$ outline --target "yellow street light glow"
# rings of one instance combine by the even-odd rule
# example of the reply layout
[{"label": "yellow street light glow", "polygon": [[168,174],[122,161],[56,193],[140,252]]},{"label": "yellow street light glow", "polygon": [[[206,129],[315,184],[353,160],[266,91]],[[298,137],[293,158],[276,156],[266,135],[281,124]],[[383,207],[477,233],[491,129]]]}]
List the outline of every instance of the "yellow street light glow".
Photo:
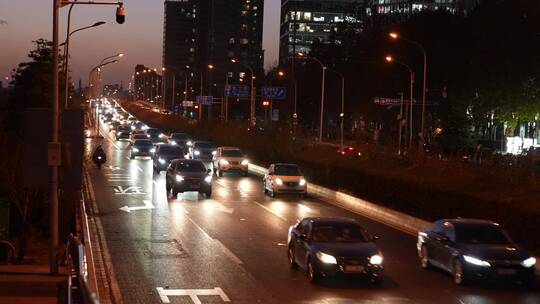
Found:
[{"label": "yellow street light glow", "polygon": [[162,71],[165,71],[167,69],[164,67],[162,67]]},{"label": "yellow street light glow", "polygon": [[392,62],[393,61],[393,57],[391,56],[386,56],[385,59],[387,62]]},{"label": "yellow street light glow", "polygon": [[231,59],[232,64],[233,63],[236,63],[238,61],[235,59]]},{"label": "yellow street light glow", "polygon": [[394,39],[397,39],[399,37],[398,34],[399,33],[392,32],[388,34],[390,35],[389,36]]},{"label": "yellow street light glow", "polygon": [[208,66],[209,69],[213,69],[214,67],[214,65],[210,64]]},{"label": "yellow street light glow", "polygon": [[305,54],[301,52],[298,52],[297,55],[301,57],[303,57]]},{"label": "yellow street light glow", "polygon": [[118,56],[118,57],[122,57],[125,55],[123,53],[119,53]]},{"label": "yellow street light glow", "polygon": [[278,71],[278,75],[282,77],[285,76],[285,72],[281,71]]}]

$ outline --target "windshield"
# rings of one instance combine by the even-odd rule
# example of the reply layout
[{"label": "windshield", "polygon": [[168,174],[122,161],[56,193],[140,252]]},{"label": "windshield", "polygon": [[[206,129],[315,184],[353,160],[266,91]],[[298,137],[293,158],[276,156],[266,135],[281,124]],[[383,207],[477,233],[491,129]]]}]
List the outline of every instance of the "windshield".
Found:
[{"label": "windshield", "polygon": [[178,146],[164,146],[160,147],[159,153],[165,155],[183,155],[184,153],[182,148]]},{"label": "windshield", "polygon": [[149,128],[145,131],[149,134],[152,135],[157,135],[161,132],[158,129],[154,128]]},{"label": "windshield", "polygon": [[506,234],[499,226],[491,225],[456,225],[456,240],[458,243],[473,244],[507,244],[511,243],[510,239]]},{"label": "windshield", "polygon": [[242,154],[240,150],[223,150],[222,152],[222,156],[231,157],[242,157]]},{"label": "windshield", "polygon": [[274,169],[274,173],[275,175],[286,176],[300,176],[303,174],[301,174],[299,169],[298,166],[294,165],[276,165]]},{"label": "windshield", "polygon": [[187,134],[181,133],[175,133],[171,135],[171,139],[176,140],[188,140],[189,138]]},{"label": "windshield", "polygon": [[214,147],[211,143],[205,142],[198,142],[200,143],[196,143],[195,146],[197,148],[208,149],[212,149]]},{"label": "windshield", "polygon": [[368,240],[363,230],[360,226],[348,224],[333,224],[331,225],[318,225],[313,227],[313,232],[312,237],[314,242],[342,243],[346,243],[367,242]]},{"label": "windshield", "polygon": [[135,146],[151,146],[154,144],[151,141],[147,140],[136,140],[134,143]]},{"label": "windshield", "polygon": [[184,161],[179,161],[176,166],[176,170],[182,172],[206,172],[206,168],[202,162]]}]

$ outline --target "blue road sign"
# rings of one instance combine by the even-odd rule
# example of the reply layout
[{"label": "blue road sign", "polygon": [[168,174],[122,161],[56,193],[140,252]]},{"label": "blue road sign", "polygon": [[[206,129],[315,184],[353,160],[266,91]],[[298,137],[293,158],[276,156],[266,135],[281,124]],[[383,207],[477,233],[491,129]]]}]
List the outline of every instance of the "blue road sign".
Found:
[{"label": "blue road sign", "polygon": [[203,105],[211,105],[213,101],[213,96],[197,96],[196,98],[196,102]]},{"label": "blue road sign", "polygon": [[225,96],[230,97],[246,97],[250,96],[250,87],[246,85],[227,85],[225,88]]},{"label": "blue road sign", "polygon": [[261,88],[261,96],[263,99],[282,100],[286,99],[286,88],[284,87],[277,87],[265,86]]}]

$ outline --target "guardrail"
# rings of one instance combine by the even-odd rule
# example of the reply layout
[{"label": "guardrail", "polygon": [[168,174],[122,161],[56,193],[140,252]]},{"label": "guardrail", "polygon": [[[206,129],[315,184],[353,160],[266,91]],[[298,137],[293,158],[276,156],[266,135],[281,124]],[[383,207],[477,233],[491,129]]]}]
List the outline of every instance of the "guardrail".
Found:
[{"label": "guardrail", "polygon": [[[429,222],[388,208],[377,205],[353,196],[345,193],[314,184],[308,182],[307,190],[309,194],[322,198],[326,202],[348,210],[365,216],[382,223],[412,235],[417,235],[418,232],[429,226]],[[261,176],[267,173],[267,169],[250,163],[248,169],[250,173]]]}]

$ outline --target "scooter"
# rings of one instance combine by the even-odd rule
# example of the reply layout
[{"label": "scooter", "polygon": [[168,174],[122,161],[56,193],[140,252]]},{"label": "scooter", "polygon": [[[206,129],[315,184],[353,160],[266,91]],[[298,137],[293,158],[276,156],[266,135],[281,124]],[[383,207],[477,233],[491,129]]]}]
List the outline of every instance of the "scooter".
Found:
[{"label": "scooter", "polygon": [[101,170],[102,165],[105,163],[105,160],[103,156],[99,155],[98,155],[94,161],[94,162],[96,165],[99,171],[100,170]]}]

